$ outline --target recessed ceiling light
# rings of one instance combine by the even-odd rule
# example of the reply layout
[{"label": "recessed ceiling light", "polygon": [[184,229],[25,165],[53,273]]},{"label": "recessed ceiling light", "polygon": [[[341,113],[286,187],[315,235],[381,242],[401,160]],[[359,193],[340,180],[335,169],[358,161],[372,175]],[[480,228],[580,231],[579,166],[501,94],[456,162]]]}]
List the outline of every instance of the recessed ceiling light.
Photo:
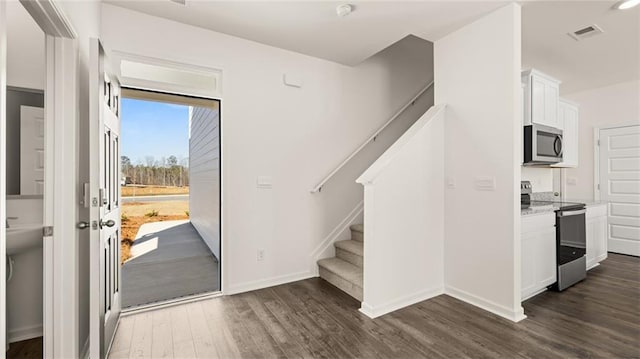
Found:
[{"label": "recessed ceiling light", "polygon": [[348,4],[343,4],[338,6],[337,5],[336,11],[337,15],[341,17],[344,17],[350,14],[353,10],[353,9],[352,5]]},{"label": "recessed ceiling light", "polygon": [[624,10],[632,8],[640,4],[640,0],[622,0],[624,1],[619,1],[618,3],[614,5],[614,8],[621,10]]}]

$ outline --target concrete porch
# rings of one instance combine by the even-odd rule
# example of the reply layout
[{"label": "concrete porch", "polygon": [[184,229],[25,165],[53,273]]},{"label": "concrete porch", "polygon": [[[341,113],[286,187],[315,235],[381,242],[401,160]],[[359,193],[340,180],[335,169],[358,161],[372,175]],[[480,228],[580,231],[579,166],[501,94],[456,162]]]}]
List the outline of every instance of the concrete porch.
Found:
[{"label": "concrete porch", "polygon": [[190,222],[187,220],[150,223],[144,224],[139,230],[132,251],[133,257],[122,266],[122,282],[121,291],[123,308],[130,308],[192,295],[220,290],[219,275],[219,261],[213,254]]}]

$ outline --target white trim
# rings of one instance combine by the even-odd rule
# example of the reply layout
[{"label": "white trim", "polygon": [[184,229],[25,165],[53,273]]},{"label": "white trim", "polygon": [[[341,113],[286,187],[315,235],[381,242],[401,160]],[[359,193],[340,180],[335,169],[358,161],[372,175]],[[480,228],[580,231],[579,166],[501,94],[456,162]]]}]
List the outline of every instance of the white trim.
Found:
[{"label": "white trim", "polygon": [[321,192],[322,187],[354,157],[365,147],[371,142],[382,132],[409,107],[414,105],[415,103],[428,89],[433,88],[434,81],[432,81],[424,87],[409,101],[402,107],[386,122],[379,128],[346,158],[331,172],[326,176],[314,187],[310,191],[311,194]]},{"label": "white trim", "polygon": [[[606,256],[601,256],[597,258],[595,263],[585,269],[588,271],[597,267],[600,266],[600,261],[603,261],[601,260],[606,259]],[[604,259],[599,259],[602,258]]]},{"label": "white trim", "polygon": [[8,332],[8,343],[12,343],[21,341],[35,338],[43,336],[43,325],[35,325],[19,328],[13,329]]},{"label": "white trim", "polygon": [[445,286],[445,294],[462,301],[512,321],[517,322],[527,318],[521,305],[518,302],[519,308],[515,310],[501,305],[489,300],[479,297],[475,295],[451,286]]},{"label": "white trim", "polygon": [[222,297],[223,296],[221,292],[217,291],[217,292],[206,293],[193,295],[179,298],[160,302],[146,305],[139,306],[131,309],[126,309],[121,312],[121,318],[142,313],[171,307],[199,301]]},{"label": "white trim", "polygon": [[428,289],[397,299],[395,299],[385,304],[374,307],[363,301],[359,310],[359,311],[364,314],[373,319],[383,315],[409,306],[435,297],[444,294],[444,288],[439,286],[434,288]]},{"label": "white trim", "polygon": [[292,274],[284,275],[253,281],[232,285],[230,285],[226,290],[225,295],[230,295],[252,291],[289,283],[312,278],[317,276],[309,271],[305,271]]},{"label": "white trim", "polygon": [[369,167],[356,180],[356,182],[365,185],[370,184],[374,184],[376,179],[409,142],[414,138],[416,133],[426,126],[433,119],[446,109],[446,104],[433,105],[424,115],[423,115],[395,142]]},{"label": "white trim", "polygon": [[[44,225],[54,227],[53,237],[46,237],[44,241],[44,275],[46,276],[44,293],[45,351],[54,357],[77,357],[79,353],[79,294],[78,272],[79,254],[76,225],[77,211],[77,194],[75,180],[78,166],[77,135],[77,59],[78,55],[77,40],[46,35],[46,55],[47,76],[45,88],[45,115],[46,121],[45,144],[45,180],[44,209]],[[63,212],[55,209],[66,208]]]},{"label": "white trim", "polygon": [[57,6],[54,0],[21,0],[19,1],[43,31],[47,35],[60,38],[68,38],[72,39],[77,37],[73,28],[61,10]]},{"label": "white trim", "polygon": [[[0,90],[0,121],[0,178],[3,178],[0,182],[0,216],[6,216],[6,179],[6,90],[6,83],[7,49],[6,40],[6,1],[0,1]],[[0,350],[7,348],[6,335],[7,326],[6,317],[6,287],[5,283],[6,273],[6,222],[0,219],[0,277],[3,283],[0,287]]]},{"label": "white trim", "polygon": [[543,292],[547,291],[547,290],[546,286],[545,288],[542,288],[522,298],[521,301],[523,302]]},{"label": "white trim", "polygon": [[598,185],[600,180],[599,157],[600,156],[599,145],[598,143],[600,139],[600,128],[594,128],[594,143],[593,141],[594,147],[594,175],[593,180],[594,200],[599,202],[600,198],[600,190],[598,189]]},{"label": "white trim", "polygon": [[[223,72],[222,68],[216,68],[157,58],[114,50],[107,52],[114,66],[114,70],[123,87],[132,88],[142,90],[158,91],[173,94],[183,95],[214,99],[221,99],[223,91]],[[145,79],[123,76],[122,71],[122,62],[124,61],[134,64],[144,65],[189,73],[205,77],[212,76],[214,83],[213,88],[207,85],[200,87],[191,86],[185,83],[179,83],[159,82]]]},{"label": "white trim", "polygon": [[311,260],[310,262],[311,268],[310,270],[315,276],[319,276],[318,271],[317,260],[325,258],[322,254],[333,245],[333,243],[342,238],[343,233],[350,230],[350,226],[353,225],[363,212],[364,210],[364,200],[361,200],[356,206],[319,244],[312,252],[310,256]]}]

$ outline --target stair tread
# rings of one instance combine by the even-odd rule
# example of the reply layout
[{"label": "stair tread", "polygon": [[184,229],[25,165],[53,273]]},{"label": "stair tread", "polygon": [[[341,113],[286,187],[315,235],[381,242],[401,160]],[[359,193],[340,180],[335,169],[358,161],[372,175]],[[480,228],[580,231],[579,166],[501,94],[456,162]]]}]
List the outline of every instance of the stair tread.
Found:
[{"label": "stair tread", "polygon": [[363,278],[363,273],[362,269],[339,258],[334,257],[319,260],[318,265],[344,279],[351,283],[356,285],[362,288]]},{"label": "stair tread", "polygon": [[364,228],[363,224],[353,224],[355,225],[351,225],[350,228],[352,231],[364,233]]},{"label": "stair tread", "polygon": [[339,248],[346,251],[362,257],[363,255],[363,242],[358,241],[354,240],[343,240],[341,241],[336,241],[334,244],[336,248]]}]

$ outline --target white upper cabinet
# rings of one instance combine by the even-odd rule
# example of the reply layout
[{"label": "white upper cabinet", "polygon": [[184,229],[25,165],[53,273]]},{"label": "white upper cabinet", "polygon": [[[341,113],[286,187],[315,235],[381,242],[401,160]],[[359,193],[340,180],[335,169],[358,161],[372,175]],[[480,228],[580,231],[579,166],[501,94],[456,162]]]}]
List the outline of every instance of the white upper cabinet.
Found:
[{"label": "white upper cabinet", "polygon": [[563,131],[563,162],[551,166],[554,167],[578,167],[579,151],[578,142],[579,136],[578,130],[579,126],[579,110],[577,105],[563,99],[560,99],[559,104],[559,126]]},{"label": "white upper cabinet", "polygon": [[533,69],[522,72],[522,81],[525,85],[524,102],[524,125],[536,124],[559,128],[559,89],[560,81],[541,72]]}]

